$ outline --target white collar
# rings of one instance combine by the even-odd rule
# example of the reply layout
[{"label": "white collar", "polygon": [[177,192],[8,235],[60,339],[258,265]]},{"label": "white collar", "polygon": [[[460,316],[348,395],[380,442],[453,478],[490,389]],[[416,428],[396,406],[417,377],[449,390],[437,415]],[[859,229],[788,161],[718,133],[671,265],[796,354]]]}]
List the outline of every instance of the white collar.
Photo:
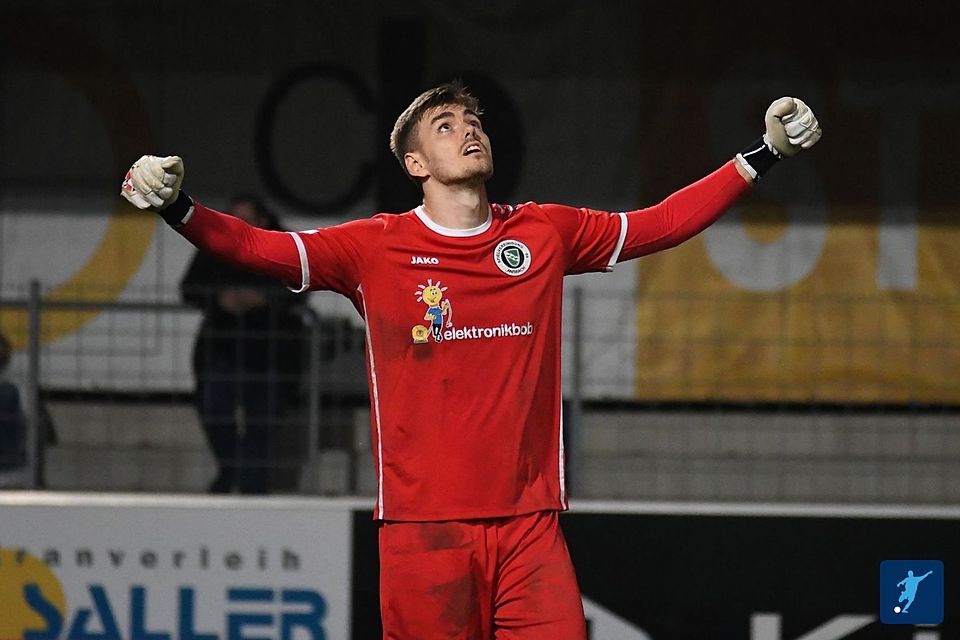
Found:
[{"label": "white collar", "polygon": [[492,223],[492,209],[488,207],[488,215],[485,221],[478,226],[472,228],[462,229],[449,228],[438,224],[431,219],[425,212],[423,205],[414,208],[414,212],[423,223],[431,230],[441,235],[451,237],[469,237],[478,235],[489,229]]}]

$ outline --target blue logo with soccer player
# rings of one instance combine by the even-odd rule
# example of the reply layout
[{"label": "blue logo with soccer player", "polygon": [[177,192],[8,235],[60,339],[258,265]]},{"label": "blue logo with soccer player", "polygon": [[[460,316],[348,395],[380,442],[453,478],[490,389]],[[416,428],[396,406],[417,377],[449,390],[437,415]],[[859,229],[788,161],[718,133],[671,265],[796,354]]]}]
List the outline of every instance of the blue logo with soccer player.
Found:
[{"label": "blue logo with soccer player", "polygon": [[886,560],[880,564],[880,616],[882,624],[939,624],[943,621],[944,607],[944,571],[942,562],[934,560]]}]

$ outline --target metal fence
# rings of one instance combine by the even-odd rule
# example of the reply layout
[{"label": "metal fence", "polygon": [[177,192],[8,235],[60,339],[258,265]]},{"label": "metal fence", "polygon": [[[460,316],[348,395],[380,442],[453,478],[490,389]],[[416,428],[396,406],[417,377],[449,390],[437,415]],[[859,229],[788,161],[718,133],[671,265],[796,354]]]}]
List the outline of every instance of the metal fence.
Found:
[{"label": "metal fence", "polygon": [[[950,300],[924,307],[927,319],[904,324],[899,332],[837,339],[837,327],[811,327],[804,334],[778,315],[779,329],[749,327],[754,317],[774,313],[748,298],[599,291],[574,280],[568,288],[564,327],[564,382],[570,491],[574,497],[648,499],[899,503],[957,503],[960,489],[951,472],[960,462],[960,412],[949,398],[957,383],[946,362],[960,345],[949,323],[929,319],[957,306]],[[200,414],[191,362],[201,313],[178,302],[99,302],[45,299],[35,282],[25,297],[0,301],[0,308],[18,310],[28,339],[16,371],[28,419],[26,467],[0,472],[0,485],[102,491],[206,492],[217,480],[218,460]],[[300,315],[306,361],[293,375],[297,399],[270,427],[270,437],[259,445],[269,453],[261,462],[270,478],[255,492],[367,496],[374,491],[362,328],[341,316],[305,307]],[[839,307],[849,319],[880,302],[851,297],[823,296],[801,304],[814,318]],[[927,390],[905,399],[903,389],[918,388],[930,370],[942,377],[934,402]],[[925,368],[921,356],[933,343],[942,356]],[[853,383],[869,379],[873,395],[866,402]],[[64,338],[61,325],[76,325],[78,329]],[[754,393],[722,395],[745,387]]]},{"label": "metal fence", "polygon": [[[212,447],[211,435],[198,430],[204,412],[192,361],[204,356],[197,338],[202,312],[179,302],[106,302],[44,299],[39,283],[33,282],[25,298],[0,300],[0,309],[21,311],[27,337],[23,359],[14,376],[19,383],[26,428],[24,466],[0,471],[0,486],[48,487],[52,469],[57,488],[91,488],[82,475],[102,473],[103,457],[121,457],[132,450],[175,450],[193,455]],[[228,375],[224,381],[210,376],[209,383],[237,385],[239,393],[237,414],[221,416],[240,430],[231,436],[238,449],[251,422],[248,407],[255,393],[269,394],[280,385],[289,398],[267,418],[271,439],[260,444],[271,450],[268,458],[251,463],[270,466],[271,486],[297,492],[299,468],[316,465],[321,447],[342,447],[352,436],[352,427],[342,413],[366,401],[362,333],[343,319],[323,317],[309,306],[296,307],[297,335],[279,337],[294,340],[304,356],[295,371],[273,366]],[[86,457],[73,475],[56,472],[58,450],[73,447]],[[59,324],[74,324],[81,328],[65,339],[48,340]],[[238,343],[266,338],[252,331],[247,335],[218,335],[214,338]],[[187,466],[198,461],[209,466],[215,462],[195,455],[181,460],[183,468],[174,470],[174,475],[188,473]],[[100,478],[95,489],[131,488],[131,483],[118,478],[114,488],[108,478]],[[163,482],[154,482],[154,489],[164,489]],[[194,476],[194,489],[201,487]]]}]

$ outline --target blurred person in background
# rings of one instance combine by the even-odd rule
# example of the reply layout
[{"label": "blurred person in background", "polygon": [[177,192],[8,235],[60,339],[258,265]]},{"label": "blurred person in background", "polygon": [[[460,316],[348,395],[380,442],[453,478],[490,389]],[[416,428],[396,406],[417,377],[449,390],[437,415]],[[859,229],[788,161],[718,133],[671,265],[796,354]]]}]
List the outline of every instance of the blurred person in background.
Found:
[{"label": "blurred person in background", "polygon": [[0,333],[0,471],[23,467],[26,461],[26,418],[22,407],[19,390],[16,385],[6,379],[6,375],[12,354],[11,346],[8,340],[4,335]]},{"label": "blurred person in background", "polygon": [[[204,316],[193,350],[193,369],[196,382],[196,401],[202,427],[218,465],[218,472],[208,489],[212,493],[264,494],[270,490],[273,467],[282,463],[276,456],[276,432],[295,409],[301,368],[301,338],[303,323],[300,313],[304,300],[273,279],[232,266],[198,250],[181,281],[180,290],[184,302],[201,310]],[[233,197],[228,207],[232,214],[252,226],[272,230],[282,230],[278,219],[256,196],[244,194]]]}]

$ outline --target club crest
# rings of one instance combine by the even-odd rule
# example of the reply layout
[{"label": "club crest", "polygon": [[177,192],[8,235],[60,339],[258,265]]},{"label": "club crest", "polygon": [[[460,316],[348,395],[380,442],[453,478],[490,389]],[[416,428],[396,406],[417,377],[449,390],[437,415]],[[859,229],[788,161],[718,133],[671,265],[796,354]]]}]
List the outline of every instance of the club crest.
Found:
[{"label": "club crest", "polygon": [[527,246],[521,242],[516,240],[509,239],[501,242],[495,247],[493,254],[494,260],[499,269],[504,273],[511,276],[518,276],[523,274],[529,269],[531,262],[531,253]]}]

